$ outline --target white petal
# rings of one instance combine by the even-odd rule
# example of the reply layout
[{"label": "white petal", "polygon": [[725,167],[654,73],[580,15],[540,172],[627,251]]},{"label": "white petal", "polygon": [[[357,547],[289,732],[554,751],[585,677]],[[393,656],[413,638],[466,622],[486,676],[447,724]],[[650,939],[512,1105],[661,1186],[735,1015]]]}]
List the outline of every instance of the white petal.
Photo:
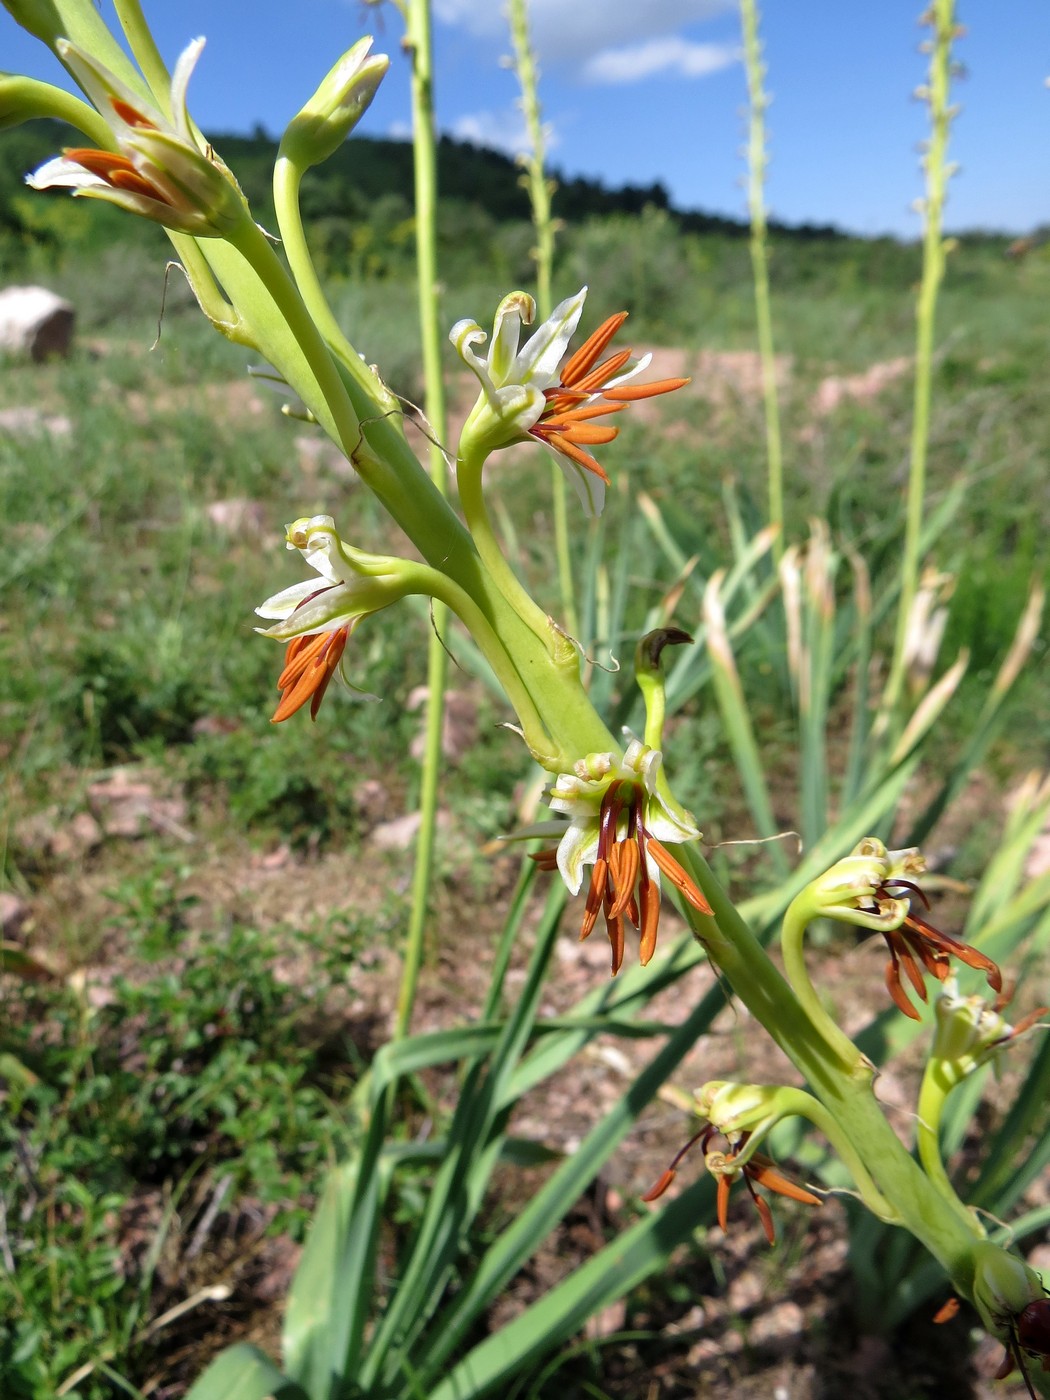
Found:
[{"label": "white petal", "polygon": [[25,177],[26,184],[37,190],[43,190],[51,188],[92,189],[109,189],[108,183],[100,177],[88,171],[77,163],[64,157],[57,157],[48,161],[33,173]]},{"label": "white petal", "polygon": [[189,115],[186,98],[188,82],[206,41],[202,36],[188,43],[177,61],[171,82],[171,107],[176,130],[189,144],[197,145]]},{"label": "white petal", "polygon": [[474,346],[482,346],[489,340],[486,332],[474,321],[464,319],[457,322],[452,328],[449,334],[449,339],[462,359],[475,374],[489,394],[495,394],[496,387],[489,373],[487,360],[475,352]]},{"label": "white petal", "polygon": [[594,473],[580,466],[561,453],[555,453],[559,466],[575,491],[588,517],[597,518],[603,510],[606,490],[604,481]]},{"label": "white petal", "polygon": [[508,375],[508,381],[533,384],[541,390],[556,382],[558,367],[580,320],[587,292],[585,286],[580,292],[559,304],[548,319],[537,328],[518,355]]},{"label": "white petal", "polygon": [[698,839],[701,834],[698,828],[674,816],[657,795],[650,802],[645,820],[646,829],[663,844],[679,844],[686,841]]},{"label": "white petal", "polygon": [[557,859],[559,870],[568,889],[574,895],[578,894],[582,884],[584,866],[595,862],[597,854],[599,834],[597,824],[587,826],[574,822],[562,838],[557,851]]},{"label": "white petal", "polygon": [[522,324],[531,325],[536,315],[536,302],[530,295],[522,292],[514,292],[503,298],[498,307],[494,319],[492,340],[488,356],[488,367],[493,384],[500,385],[517,381],[512,379],[512,373],[516,363]]},{"label": "white petal", "polygon": [[283,620],[278,621],[271,627],[254,629],[263,635],[286,641],[295,637],[335,631],[344,626],[349,626],[352,631],[371,609],[363,608],[359,601],[345,595],[338,597],[339,589],[327,590],[312,601],[304,604]]},{"label": "white petal", "polygon": [[255,609],[256,614],[263,618],[284,620],[301,603],[312,594],[318,592],[318,580],[311,578],[287,588],[266,600],[262,605]]}]

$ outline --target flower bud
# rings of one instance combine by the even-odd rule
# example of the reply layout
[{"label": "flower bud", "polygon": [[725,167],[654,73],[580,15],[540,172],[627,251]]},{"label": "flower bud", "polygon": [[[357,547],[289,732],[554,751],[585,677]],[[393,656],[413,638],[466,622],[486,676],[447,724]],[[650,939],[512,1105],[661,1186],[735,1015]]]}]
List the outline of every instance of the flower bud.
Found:
[{"label": "flower bud", "polygon": [[279,154],[303,170],[324,162],[335,152],[358,122],[371,103],[379,84],[389,68],[389,58],[382,54],[368,57],[373,38],[367,36],[356,43],[331,69],[314,94],[289,124],[282,138]]}]

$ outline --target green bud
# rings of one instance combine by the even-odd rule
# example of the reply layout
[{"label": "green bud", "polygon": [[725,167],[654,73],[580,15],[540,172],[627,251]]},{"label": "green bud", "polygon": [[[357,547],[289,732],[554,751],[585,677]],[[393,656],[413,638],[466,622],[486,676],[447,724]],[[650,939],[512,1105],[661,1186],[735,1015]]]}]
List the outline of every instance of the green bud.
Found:
[{"label": "green bud", "polygon": [[310,99],[289,124],[281,141],[280,154],[301,170],[323,163],[337,150],[368,108],[382,79],[389,68],[389,58],[383,54],[367,57],[373,40],[367,36],[353,46],[333,67]]}]

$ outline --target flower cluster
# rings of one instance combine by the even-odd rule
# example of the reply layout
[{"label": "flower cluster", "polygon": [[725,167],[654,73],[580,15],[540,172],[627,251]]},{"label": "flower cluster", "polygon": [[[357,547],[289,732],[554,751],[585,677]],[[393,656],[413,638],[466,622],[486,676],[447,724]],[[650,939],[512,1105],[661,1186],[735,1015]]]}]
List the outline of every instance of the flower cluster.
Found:
[{"label": "flower cluster", "polygon": [[596,516],[602,509],[608,476],[588,449],[611,442],[619,428],[594,421],[622,411],[630,402],[674,391],[690,382],[685,378],[670,378],[638,385],[628,383],[649,366],[651,354],[635,359],[627,348],[601,358],[628,315],[625,311],[607,318],[570,357],[561,364],[582,314],[587,288],[562,302],[521,346],[521,327],[532,323],[536,310],[534,299],[521,291],[507,295],[497,309],[487,355],[477,353],[489,337],[475,321],[461,319],[450,332],[450,340],[481,384],[482,392],[464,427],[460,449],[487,452],[531,437],[554,450],[588,513]]},{"label": "flower cluster", "polygon": [[[289,587],[266,600],[255,612],[265,619],[277,619],[272,627],[255,629],[262,634],[288,643],[283,670],[277,683],[282,695],[272,722],[282,722],[310,701],[312,719],[316,717],[327,688],[340,665],[349,636],[364,618],[411,592],[408,580],[409,567],[401,560],[366,555],[347,546],[338,536],[332,516],[319,515],[301,518],[286,528],[286,547],[298,551],[324,582],[313,577]],[[349,689],[356,689],[343,675]]]},{"label": "flower cluster", "polygon": [[202,237],[227,237],[248,214],[244,198],[232,175],[209,147],[200,144],[186,106],[187,85],[205,40],[197,38],[182,52],[173,73],[170,95],[171,122],[88,53],[64,39],[57,40],[56,51],[109,126],[114,136],[115,149],[69,148],[28,177],[27,182],[35,189],[68,188],[76,194],[106,200],[176,231]]},{"label": "flower cluster", "polygon": [[[731,1185],[737,1178],[742,1177],[757,1211],[768,1243],[775,1244],[775,1228],[769,1204],[756,1190],[756,1186],[804,1204],[820,1206],[822,1198],[784,1176],[769,1157],[754,1150],[747,1151],[751,1131],[728,1134],[710,1122],[692,1137],[676,1155],[668,1168],[641,1200],[648,1203],[657,1200],[673,1182],[680,1162],[697,1142],[701,1143],[706,1169],[717,1178],[716,1212],[719,1225],[724,1233],[728,1226],[728,1208]],[[729,1150],[711,1146],[719,1137]]]},{"label": "flower cluster", "polygon": [[976,948],[940,931],[912,910],[914,900],[929,908],[929,901],[913,877],[925,872],[925,860],[917,849],[888,850],[877,838],[864,838],[851,853],[800,893],[792,908],[803,907],[806,919],[824,916],[877,931],[884,937],[890,954],[885,981],[891,997],[902,1013],[915,1020],[920,1014],[905,991],[902,972],[919,1000],[928,1000],[922,969],[943,983],[950,975],[952,957],[984,973],[990,986],[998,993],[1002,990],[1002,975],[993,960]]},{"label": "flower cluster", "polygon": [[549,795],[549,808],[568,820],[568,827],[545,825],[523,835],[562,835],[556,850],[546,850],[533,857],[546,869],[558,868],[570,892],[577,895],[582,885],[584,866],[592,867],[580,937],[587,938],[603,914],[612,951],[612,970],[615,975],[622,963],[626,920],[640,931],[639,960],[645,966],[655,952],[660,911],[660,882],[662,873],[694,908],[707,915],[712,912],[707,899],[666,846],[698,839],[701,834],[687,813],[675,808],[657,789],[662,755],[633,737],[622,759],[611,753],[593,753],[576,763],[573,773],[560,773]]}]

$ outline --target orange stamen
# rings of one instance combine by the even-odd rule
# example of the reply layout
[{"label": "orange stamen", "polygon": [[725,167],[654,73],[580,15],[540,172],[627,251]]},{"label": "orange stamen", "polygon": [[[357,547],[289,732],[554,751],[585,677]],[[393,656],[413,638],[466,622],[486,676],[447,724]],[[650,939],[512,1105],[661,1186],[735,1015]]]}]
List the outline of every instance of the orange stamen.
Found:
[{"label": "orange stamen", "polygon": [[128,126],[156,130],[156,125],[130,104],[119,97],[110,97],[110,104],[115,114]]},{"label": "orange stamen", "polygon": [[714,912],[702,892],[687,874],[679,863],[655,837],[649,836],[646,845],[647,853],[652,856],[659,869],[683,895],[690,904],[700,912],[709,915]]},{"label": "orange stamen", "polygon": [[561,376],[563,385],[576,385],[577,380],[587,373],[627,319],[628,312],[620,312],[611,316],[596,329],[564,365]]},{"label": "orange stamen", "polygon": [[624,403],[672,392],[690,383],[690,378],[673,378],[636,385],[627,383],[621,386],[613,386],[603,391],[603,397]]},{"label": "orange stamen", "polygon": [[349,635],[349,626],[343,626],[335,631],[293,639],[286,652],[286,663],[278,682],[283,696],[270,722],[278,723],[292,715],[309,700],[311,704],[311,718],[316,719],[321,702],[343,654]]},{"label": "orange stamen", "polygon": [[580,935],[580,941],[585,940],[593,930],[604,901],[608,866],[608,862],[600,856],[595,862],[586,901],[585,912]]}]

